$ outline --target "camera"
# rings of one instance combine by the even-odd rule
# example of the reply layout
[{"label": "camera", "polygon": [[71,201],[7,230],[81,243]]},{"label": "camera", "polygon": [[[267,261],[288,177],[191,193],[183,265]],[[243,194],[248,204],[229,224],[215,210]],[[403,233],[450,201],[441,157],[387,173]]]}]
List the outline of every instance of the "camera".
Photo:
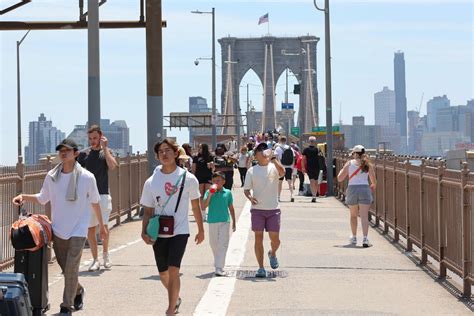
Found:
[{"label": "camera", "polygon": [[199,65],[199,61],[197,58],[194,62],[194,63],[197,67]]}]

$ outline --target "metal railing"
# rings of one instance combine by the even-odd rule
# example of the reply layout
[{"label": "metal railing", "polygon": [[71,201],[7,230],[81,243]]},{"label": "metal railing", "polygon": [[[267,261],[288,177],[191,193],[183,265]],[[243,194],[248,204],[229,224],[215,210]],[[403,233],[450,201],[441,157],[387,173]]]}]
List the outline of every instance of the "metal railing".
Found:
[{"label": "metal railing", "polygon": [[[371,158],[372,163],[375,168],[377,183],[373,204],[369,213],[377,228],[383,222],[383,230],[386,234],[392,228],[394,241],[398,242],[402,235],[406,240],[404,246],[407,251],[413,251],[413,244],[421,250],[420,264],[427,264],[429,255],[438,262],[436,272],[440,278],[445,278],[447,274],[447,269],[458,275],[463,281],[462,293],[466,297],[471,297],[471,288],[474,284],[474,244],[473,240],[474,224],[474,173],[470,173],[466,163],[462,164],[461,170],[453,170],[447,169],[444,161],[419,159],[420,165],[415,165],[411,163],[416,157],[381,156]],[[336,171],[339,172],[350,157],[345,153],[335,153]],[[335,195],[344,202],[347,184],[347,180],[342,183],[335,183]]]},{"label": "metal railing", "polygon": [[[20,193],[25,193],[30,194],[39,192],[41,188],[45,177],[48,171],[52,169],[53,165],[49,157],[45,163],[36,165],[26,165],[19,163],[15,166],[0,167],[0,226],[1,230],[0,251],[0,271],[13,266],[14,251],[10,241],[10,230],[13,222],[18,219],[18,208],[11,203],[12,198]],[[133,210],[139,211],[139,202],[143,185],[148,176],[148,163],[146,154],[142,155],[138,154],[121,158],[117,157],[118,167],[114,170],[109,172],[109,188],[112,198],[112,211],[110,217],[110,221],[115,221],[116,226],[121,224],[121,217],[127,215],[127,219],[131,219]],[[37,204],[25,203],[25,207],[28,212],[39,214],[45,214],[51,217],[51,211],[49,203],[43,206]]]}]

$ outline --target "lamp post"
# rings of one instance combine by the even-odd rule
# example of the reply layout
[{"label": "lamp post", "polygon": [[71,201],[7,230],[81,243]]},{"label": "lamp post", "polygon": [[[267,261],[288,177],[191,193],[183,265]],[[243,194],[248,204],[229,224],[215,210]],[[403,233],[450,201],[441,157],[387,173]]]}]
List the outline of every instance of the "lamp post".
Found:
[{"label": "lamp post", "polygon": [[18,162],[21,163],[22,161],[22,151],[21,128],[21,107],[20,84],[20,46],[28,34],[29,34],[30,30],[28,30],[26,34],[25,34],[19,42],[18,40],[16,44],[17,56],[17,132],[18,136],[17,147]]},{"label": "lamp post", "polygon": [[216,126],[217,122],[216,105],[216,73],[215,69],[216,65],[215,54],[215,8],[212,8],[212,11],[198,11],[200,10],[191,11],[191,13],[198,14],[211,14],[212,16],[212,74],[212,116],[211,120],[212,128],[212,148],[215,149],[217,144],[217,133]]},{"label": "lamp post", "polygon": [[327,194],[329,196],[333,196],[333,144],[332,121],[332,109],[331,74],[331,63],[330,40],[330,21],[329,4],[329,0],[325,0],[324,8],[320,8],[317,4],[317,0],[313,0],[315,8],[320,11],[323,11],[325,15],[325,56],[326,98],[326,126],[327,158],[326,162],[327,166],[327,185],[328,189]]}]

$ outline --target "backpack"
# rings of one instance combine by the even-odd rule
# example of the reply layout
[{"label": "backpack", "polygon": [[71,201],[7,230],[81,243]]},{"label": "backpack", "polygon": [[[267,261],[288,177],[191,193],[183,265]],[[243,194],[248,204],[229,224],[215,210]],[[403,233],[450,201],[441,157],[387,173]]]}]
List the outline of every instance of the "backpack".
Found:
[{"label": "backpack", "polygon": [[16,221],[12,225],[10,237],[13,247],[17,250],[24,250],[35,251],[41,248],[52,240],[52,228],[50,219],[46,215],[38,214],[29,214],[25,216],[22,216]]},{"label": "backpack", "polygon": [[282,156],[281,161],[282,165],[288,166],[292,166],[294,162],[294,154],[291,148],[289,146],[288,148],[284,150]]}]

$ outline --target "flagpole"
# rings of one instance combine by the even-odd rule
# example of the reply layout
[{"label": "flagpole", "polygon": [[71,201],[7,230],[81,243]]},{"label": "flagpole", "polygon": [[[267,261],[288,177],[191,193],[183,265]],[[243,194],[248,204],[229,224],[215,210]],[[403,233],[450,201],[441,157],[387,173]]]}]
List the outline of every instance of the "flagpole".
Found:
[{"label": "flagpole", "polygon": [[269,32],[270,28],[270,23],[268,18],[267,27],[268,35],[270,35],[270,30]]}]

